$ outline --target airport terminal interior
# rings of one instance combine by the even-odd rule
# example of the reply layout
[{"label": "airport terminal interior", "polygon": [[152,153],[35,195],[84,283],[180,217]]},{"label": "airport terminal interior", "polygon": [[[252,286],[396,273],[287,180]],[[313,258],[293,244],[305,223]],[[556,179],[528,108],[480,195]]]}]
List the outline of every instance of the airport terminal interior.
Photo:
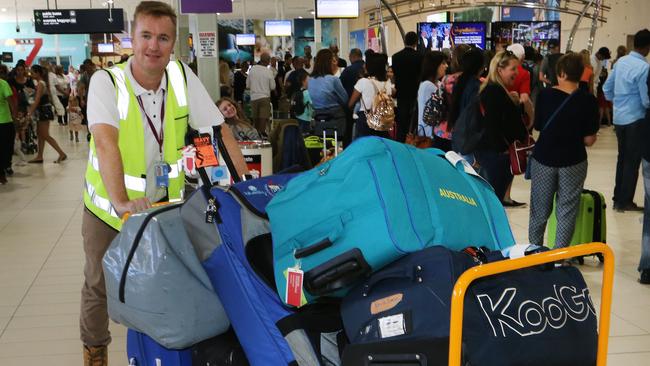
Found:
[{"label": "airport terminal interior", "polygon": [[[587,50],[590,57],[606,46],[609,57],[598,61],[601,72],[613,73],[612,63],[634,49],[634,35],[649,25],[650,2],[646,0],[511,0],[500,1],[312,0],[236,0],[216,1],[162,0],[178,13],[177,34],[173,57],[191,66],[214,102],[228,93],[249,116],[252,92],[243,88],[241,100],[232,94],[244,61],[253,64],[265,55],[273,57],[272,67],[292,70],[285,56],[300,58],[306,70],[306,45],[311,47],[314,58],[320,49],[338,47],[338,56],[351,65],[350,50],[357,49],[367,57],[376,57],[366,51],[387,55],[388,65],[395,59],[393,55],[404,48],[403,33],[418,32],[418,52],[441,52],[450,56],[454,48],[464,43],[485,51],[521,44],[543,57],[549,52],[549,44],[558,44],[561,52]],[[83,194],[89,166],[89,138],[86,125],[73,123],[73,111],[66,112],[66,121],[58,120],[56,110],[48,126],[50,136],[57,141],[63,153],[57,153],[48,143],[39,154],[35,145],[43,122],[14,123],[22,132],[16,135],[12,164],[0,176],[0,249],[0,366],[75,366],[84,364],[79,325],[85,256],[81,228],[85,207]],[[15,1],[0,0],[0,46],[3,64],[8,67],[10,78],[20,59],[24,65],[61,65],[67,81],[81,81],[80,66],[91,62],[98,69],[117,65],[123,56],[135,54],[133,15],[138,1],[102,0]],[[606,242],[615,255],[614,279],[607,352],[605,364],[615,366],[646,366],[650,364],[650,284],[641,284],[639,268],[644,210],[614,210],[613,198],[619,150],[616,132],[616,111],[611,125],[612,104],[603,99],[598,102],[603,112],[594,145],[587,148],[588,170],[583,188],[602,193],[606,206]],[[510,198],[525,205],[504,208],[517,244],[529,243],[529,216],[531,208],[531,183],[521,175],[514,176]],[[584,264],[572,263],[584,276],[599,319],[604,265],[595,257],[585,257]],[[129,365],[127,354],[127,328],[111,320],[108,359],[111,365]],[[271,120],[285,119],[289,113],[287,97],[279,87],[279,101],[270,109]],[[645,205],[643,176],[640,171],[632,202]],[[270,172],[270,167],[256,166],[262,176]],[[258,135],[264,138],[274,122]],[[642,136],[643,144],[647,144],[650,136]],[[596,79],[592,93],[598,95]],[[223,78],[224,71],[233,75]],[[622,47],[628,51],[616,53]]]}]

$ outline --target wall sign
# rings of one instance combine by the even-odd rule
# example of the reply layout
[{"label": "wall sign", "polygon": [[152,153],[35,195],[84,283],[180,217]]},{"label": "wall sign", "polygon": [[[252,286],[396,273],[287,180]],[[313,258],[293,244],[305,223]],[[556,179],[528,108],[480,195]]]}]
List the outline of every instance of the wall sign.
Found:
[{"label": "wall sign", "polygon": [[218,57],[217,48],[217,35],[216,31],[211,31],[207,32],[199,32],[198,45],[198,57],[205,58],[211,58]]}]

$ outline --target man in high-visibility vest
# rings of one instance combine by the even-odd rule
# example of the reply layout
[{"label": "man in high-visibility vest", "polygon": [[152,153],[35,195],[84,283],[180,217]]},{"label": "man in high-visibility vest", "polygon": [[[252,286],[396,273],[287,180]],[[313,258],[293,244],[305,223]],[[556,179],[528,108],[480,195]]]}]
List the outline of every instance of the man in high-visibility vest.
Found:
[{"label": "man in high-visibility vest", "polygon": [[121,216],[128,212],[134,213],[151,207],[152,202],[181,200],[184,186],[181,149],[184,145],[188,124],[195,129],[222,124],[224,143],[240,175],[247,171],[243,157],[220,112],[199,80],[186,65],[169,59],[176,39],[176,14],[168,4],[155,1],[142,1],[135,10],[132,40],[134,54],[128,61],[93,75],[88,94],[88,122],[93,138],[90,144],[89,159],[85,176],[82,231],[86,261],[84,270],[85,282],[82,290],[80,323],[81,339],[84,345],[84,365],[108,365],[107,346],[111,340],[108,328],[109,322],[106,305],[106,293],[102,267],[102,257],[121,227]]}]

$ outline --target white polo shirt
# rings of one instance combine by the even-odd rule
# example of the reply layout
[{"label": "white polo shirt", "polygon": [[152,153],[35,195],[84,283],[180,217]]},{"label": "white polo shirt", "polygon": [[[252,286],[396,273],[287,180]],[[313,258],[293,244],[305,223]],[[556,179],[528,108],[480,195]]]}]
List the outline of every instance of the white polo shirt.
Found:
[{"label": "white polo shirt", "polygon": [[[156,162],[160,160],[159,146],[145,116],[145,111],[159,134],[161,129],[161,109],[163,98],[167,93],[166,88],[167,84],[166,75],[162,79],[160,85],[156,91],[146,89],[136,82],[131,71],[132,58],[130,58],[125,68],[125,73],[131,84],[136,96],[140,96],[145,110],[141,110],[145,141],[145,157],[147,165],[147,176],[146,197],[155,202],[163,198],[166,194],[165,190],[156,188],[154,168]],[[117,105],[116,89],[107,71],[98,69],[92,76],[88,93],[87,119],[89,128],[97,124],[107,124],[119,129],[119,113]],[[188,122],[191,127],[195,129],[221,124],[225,119],[198,78],[187,66],[183,64],[187,81],[189,117]],[[165,123],[172,122],[171,116],[166,116]]]}]

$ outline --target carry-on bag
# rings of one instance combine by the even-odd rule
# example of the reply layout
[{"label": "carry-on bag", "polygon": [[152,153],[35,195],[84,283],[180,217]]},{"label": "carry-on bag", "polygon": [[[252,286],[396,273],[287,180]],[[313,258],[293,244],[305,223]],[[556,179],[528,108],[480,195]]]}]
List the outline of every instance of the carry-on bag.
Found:
[{"label": "carry-on bag", "polygon": [[[596,317],[587,286],[580,272],[575,267],[533,267],[483,279],[469,287],[465,299],[463,341],[466,351],[464,359],[472,365],[591,365],[595,363],[597,346]],[[449,337],[450,329],[450,308],[453,286],[464,271],[478,264],[502,260],[501,253],[469,249],[463,252],[453,251],[437,245],[404,257],[371,276],[368,280],[351,290],[342,302],[342,313],[345,329],[351,344],[356,345],[356,353],[365,348],[367,356],[383,349],[386,342],[421,342],[428,339],[433,345]],[[435,364],[446,364],[445,353],[434,359],[430,353],[427,359]],[[397,354],[409,354],[403,351]]]},{"label": "carry-on bag", "polygon": [[[580,202],[573,235],[571,240],[570,245],[574,245],[595,242],[599,242],[606,243],[606,201],[602,193],[590,190],[583,190],[580,196]],[[556,243],[557,218],[556,213],[556,201],[554,198],[553,210],[548,222],[547,241],[550,248],[555,247]],[[602,263],[603,259],[601,254],[595,254]]]},{"label": "carry-on bag", "polygon": [[[148,210],[131,216],[124,224],[121,232],[111,244],[104,257],[103,262],[109,315],[114,321],[148,335],[165,347],[177,349],[188,347],[198,342],[224,332],[230,325],[222,305],[196,255],[190,238],[181,221],[181,205],[173,204]],[[196,195],[196,199],[184,203],[189,206],[204,208],[206,200]]]},{"label": "carry-on bag", "polygon": [[436,149],[417,149],[411,146],[376,137],[365,137],[357,140],[336,158],[296,177],[271,202],[267,208],[272,226],[275,279],[279,295],[286,301],[289,272],[302,271],[303,294],[301,303],[313,301],[316,297],[331,294],[348,286],[404,255],[434,245],[443,245],[455,250],[474,245],[497,249],[513,245],[514,241],[505,212],[492,187],[477,174],[469,164],[453,152],[446,153]]}]

